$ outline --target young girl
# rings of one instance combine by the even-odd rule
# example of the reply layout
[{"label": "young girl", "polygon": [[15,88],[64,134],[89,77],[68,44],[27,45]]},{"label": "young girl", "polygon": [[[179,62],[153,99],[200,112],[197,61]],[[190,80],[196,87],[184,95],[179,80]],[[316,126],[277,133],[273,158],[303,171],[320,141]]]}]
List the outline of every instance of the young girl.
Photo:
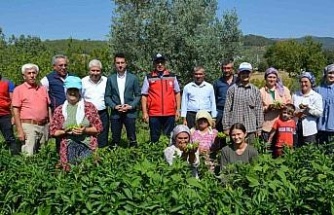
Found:
[{"label": "young girl", "polygon": [[224,168],[227,164],[239,162],[250,163],[256,156],[257,158],[258,154],[257,150],[246,142],[246,135],[247,137],[246,129],[244,125],[240,123],[237,123],[232,125],[229,131],[230,139],[231,137],[232,144],[226,146],[222,149],[221,164],[221,168]]},{"label": "young girl", "polygon": [[214,152],[218,150],[218,142],[217,135],[218,131],[217,130],[212,128],[213,121],[210,114],[206,111],[205,110],[201,110],[197,112],[196,117],[195,128],[191,128],[191,139],[193,143],[198,142],[199,144],[199,149],[200,155],[204,155],[205,157],[205,163],[210,169],[212,172],[214,169],[214,158],[215,154]]},{"label": "young girl", "polygon": [[295,134],[296,128],[296,123],[294,119],[293,118],[295,110],[295,106],[292,104],[286,104],[281,111],[280,118],[275,121],[271,130],[269,138],[269,141],[271,144],[276,133],[276,140],[274,144],[273,142],[274,148],[274,157],[278,157],[282,155],[283,151],[283,147],[286,146],[292,148],[293,146],[293,135]]}]

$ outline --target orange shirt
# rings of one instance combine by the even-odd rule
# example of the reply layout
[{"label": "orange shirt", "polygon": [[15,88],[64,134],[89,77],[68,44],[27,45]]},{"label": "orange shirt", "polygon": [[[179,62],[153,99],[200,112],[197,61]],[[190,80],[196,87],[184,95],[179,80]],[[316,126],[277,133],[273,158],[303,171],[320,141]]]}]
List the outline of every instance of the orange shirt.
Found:
[{"label": "orange shirt", "polygon": [[48,109],[50,102],[49,96],[46,88],[42,86],[33,87],[25,82],[14,89],[12,100],[12,106],[20,109],[20,119],[32,119],[37,121],[41,121],[47,119],[48,119]]},{"label": "orange shirt", "polygon": [[277,101],[281,102],[284,104],[290,103],[292,102],[291,98],[290,91],[287,87],[284,86],[284,95],[281,97],[279,93],[278,89],[275,89],[275,99],[272,98],[266,87],[262,87],[260,90],[261,95],[263,104],[264,114],[264,121],[262,126],[262,130],[268,132],[270,132],[272,128],[274,121],[279,118],[280,112],[280,110],[275,110],[267,111],[269,104],[273,104],[274,100]]},{"label": "orange shirt", "polygon": [[282,121],[280,118],[276,120],[273,125],[273,129],[275,129],[276,130],[277,138],[275,146],[278,147],[282,147],[285,145],[292,147],[293,145],[293,136],[295,132],[296,128],[296,122],[292,119],[291,119],[287,121]]}]

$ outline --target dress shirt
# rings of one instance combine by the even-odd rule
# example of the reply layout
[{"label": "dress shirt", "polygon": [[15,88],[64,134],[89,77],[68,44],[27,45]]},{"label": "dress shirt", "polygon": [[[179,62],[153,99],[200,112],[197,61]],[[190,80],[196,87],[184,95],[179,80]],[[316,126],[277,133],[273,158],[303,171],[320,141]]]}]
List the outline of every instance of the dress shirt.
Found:
[{"label": "dress shirt", "polygon": [[103,76],[101,76],[100,80],[96,83],[91,80],[89,76],[85,76],[87,77],[82,78],[82,95],[86,102],[87,101],[93,103],[94,105],[99,111],[107,109],[106,108],[104,98],[105,91],[107,79],[107,77]]},{"label": "dress shirt", "polygon": [[190,111],[197,112],[200,110],[205,110],[212,113],[211,114],[211,115],[214,119],[217,115],[216,106],[214,91],[213,86],[209,83],[204,81],[199,85],[195,84],[197,83],[192,82],[187,84],[184,88],[182,96],[181,109],[181,117],[186,117],[187,111]]},{"label": "dress shirt", "polygon": [[121,76],[118,72],[117,75],[117,81],[119,93],[120,98],[122,106],[124,103],[125,105],[124,98],[125,86],[126,76],[126,72],[122,75]]}]

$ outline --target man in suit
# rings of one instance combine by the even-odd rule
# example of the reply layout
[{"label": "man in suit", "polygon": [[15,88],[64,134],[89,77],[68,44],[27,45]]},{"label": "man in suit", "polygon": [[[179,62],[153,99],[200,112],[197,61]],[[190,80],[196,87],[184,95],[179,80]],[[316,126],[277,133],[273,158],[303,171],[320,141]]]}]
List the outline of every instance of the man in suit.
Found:
[{"label": "man in suit", "polygon": [[111,107],[110,122],[112,134],[112,140],[111,147],[114,148],[120,143],[121,137],[121,132],[124,124],[126,128],[128,141],[131,147],[137,146],[137,143],[135,129],[136,128],[135,124],[137,115],[137,111],[136,109],[140,101],[141,96],[139,83],[138,78],[127,70],[127,64],[125,55],[122,53],[117,53],[114,57],[114,61],[116,72],[109,76],[107,80],[106,88],[105,93],[105,100],[106,106]]}]

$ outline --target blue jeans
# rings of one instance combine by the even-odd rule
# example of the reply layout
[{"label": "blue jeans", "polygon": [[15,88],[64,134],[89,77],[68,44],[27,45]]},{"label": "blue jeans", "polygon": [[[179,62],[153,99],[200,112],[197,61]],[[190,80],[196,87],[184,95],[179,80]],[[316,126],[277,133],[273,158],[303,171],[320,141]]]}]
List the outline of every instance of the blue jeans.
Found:
[{"label": "blue jeans", "polygon": [[175,116],[159,116],[155,117],[149,117],[149,122],[150,132],[151,142],[158,142],[161,134],[161,129],[163,132],[163,134],[168,136],[169,137],[175,125]]},{"label": "blue jeans", "polygon": [[135,134],[136,128],[136,118],[130,118],[125,114],[120,114],[120,117],[115,119],[113,118],[111,118],[110,122],[112,123],[110,124],[112,133],[112,145],[114,146],[119,144],[121,139],[121,133],[123,125],[125,126],[127,134],[128,141],[130,142],[130,145],[135,145],[137,144],[136,137],[136,132]]},{"label": "blue jeans", "polygon": [[11,122],[11,115],[3,115],[5,116],[0,116],[0,130],[4,138],[6,143],[10,150],[12,154],[17,154],[20,152],[20,148],[16,142],[15,136],[14,136],[13,132],[13,128]]},{"label": "blue jeans", "polygon": [[106,109],[104,110],[98,112],[98,113],[102,123],[103,129],[101,133],[99,134],[97,138],[98,142],[98,147],[101,148],[106,147],[108,145],[108,141],[109,125],[109,117],[108,110]]}]

